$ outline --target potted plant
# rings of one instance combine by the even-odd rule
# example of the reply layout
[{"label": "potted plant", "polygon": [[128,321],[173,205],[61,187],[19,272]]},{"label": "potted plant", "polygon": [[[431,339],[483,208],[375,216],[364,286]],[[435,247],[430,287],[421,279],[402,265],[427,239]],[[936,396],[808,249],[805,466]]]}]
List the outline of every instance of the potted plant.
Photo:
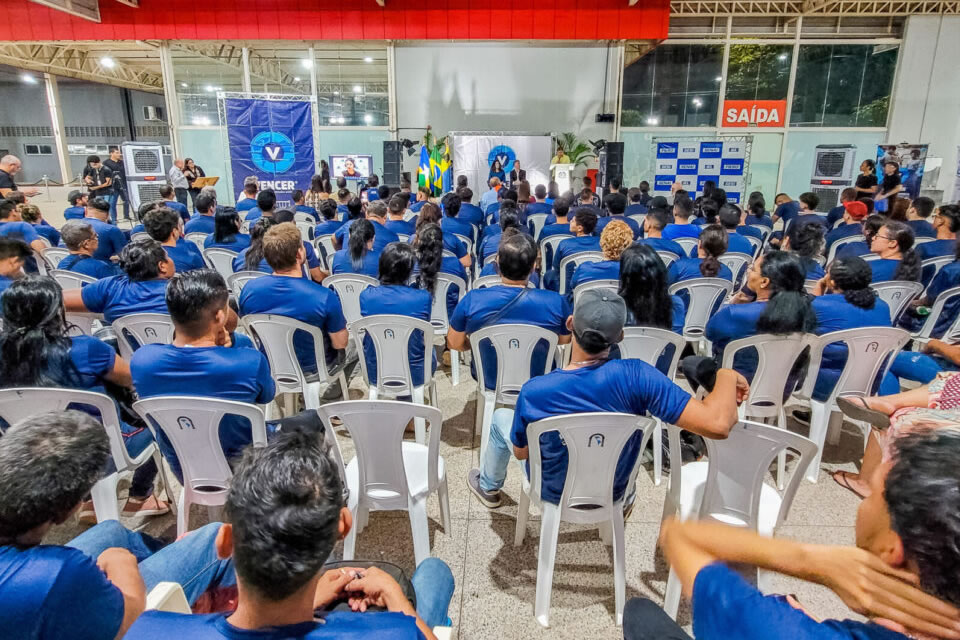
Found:
[{"label": "potted plant", "polygon": [[569,157],[572,164],[576,167],[583,166],[587,166],[589,159],[596,157],[590,145],[583,141],[578,139],[575,134],[569,132],[559,134],[555,139],[556,144],[563,147],[565,152]]}]

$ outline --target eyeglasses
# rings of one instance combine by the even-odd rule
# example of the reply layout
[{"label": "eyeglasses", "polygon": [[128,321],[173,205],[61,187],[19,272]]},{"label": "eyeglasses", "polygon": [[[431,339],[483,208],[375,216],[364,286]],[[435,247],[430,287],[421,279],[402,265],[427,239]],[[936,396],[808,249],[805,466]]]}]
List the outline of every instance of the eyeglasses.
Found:
[{"label": "eyeglasses", "polygon": [[874,236],[874,239],[879,239],[877,238],[883,239],[889,241],[896,241],[896,239],[885,235],[882,235],[878,233],[878,234]]}]

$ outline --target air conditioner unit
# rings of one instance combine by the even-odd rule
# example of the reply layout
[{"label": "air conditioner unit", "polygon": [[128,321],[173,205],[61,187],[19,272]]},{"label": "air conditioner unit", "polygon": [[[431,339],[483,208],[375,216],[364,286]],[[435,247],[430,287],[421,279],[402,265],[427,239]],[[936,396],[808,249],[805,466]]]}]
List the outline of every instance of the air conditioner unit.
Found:
[{"label": "air conditioner unit", "polygon": [[121,149],[127,181],[127,194],[131,205],[135,211],[140,207],[141,203],[160,199],[159,188],[166,183],[166,174],[163,157],[163,144],[148,142],[122,142]]},{"label": "air conditioner unit", "polygon": [[163,107],[148,105],[143,106],[143,116],[146,121],[164,121]]},{"label": "air conditioner unit", "polygon": [[810,189],[820,198],[817,211],[825,212],[839,205],[839,195],[842,190],[852,185],[856,159],[856,147],[852,145],[818,145],[815,149],[815,157]]}]

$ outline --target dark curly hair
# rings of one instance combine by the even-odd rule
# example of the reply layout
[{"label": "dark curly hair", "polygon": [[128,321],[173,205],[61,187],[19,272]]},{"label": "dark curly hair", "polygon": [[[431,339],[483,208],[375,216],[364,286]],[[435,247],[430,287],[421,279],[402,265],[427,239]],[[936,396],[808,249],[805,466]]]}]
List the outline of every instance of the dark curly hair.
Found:
[{"label": "dark curly hair", "polygon": [[437,275],[441,269],[443,257],[443,234],[440,225],[433,222],[419,227],[415,237],[415,246],[419,267],[418,286],[434,295],[437,279]]},{"label": "dark curly hair", "polygon": [[829,274],[837,289],[841,291],[846,301],[859,308],[870,310],[875,306],[877,296],[875,291],[869,286],[872,281],[872,272],[868,262],[857,256],[837,258],[830,265]]}]

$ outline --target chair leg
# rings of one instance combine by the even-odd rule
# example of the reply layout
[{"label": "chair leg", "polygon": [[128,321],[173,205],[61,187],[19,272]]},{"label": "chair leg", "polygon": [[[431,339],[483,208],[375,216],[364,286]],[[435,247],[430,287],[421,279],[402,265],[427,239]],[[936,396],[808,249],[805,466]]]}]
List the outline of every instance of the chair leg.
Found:
[{"label": "chair leg", "polygon": [[680,601],[682,593],[682,586],[673,568],[671,566],[666,587],[664,603],[664,610],[672,619],[676,620],[679,608]]},{"label": "chair leg", "polygon": [[446,475],[445,474],[439,486],[438,493],[440,504],[440,512],[442,525],[445,533],[449,535],[451,532],[451,515],[450,511],[448,487]]},{"label": "chair leg", "polygon": [[514,546],[521,546],[524,541],[529,514],[530,500],[528,494],[523,490],[520,496],[518,507],[518,511],[516,523]]},{"label": "chair leg", "polygon": [[613,513],[612,522],[613,551],[615,588],[615,610],[617,626],[622,626],[623,614],[625,599],[625,540],[623,514],[622,509],[616,508]]},{"label": "chair leg", "polygon": [[831,411],[829,415],[827,434],[827,443],[833,446],[839,445],[840,438],[842,430],[843,414],[838,411]]},{"label": "chair leg", "polygon": [[342,394],[342,398],[344,401],[349,400],[348,382],[345,376],[345,372],[341,370],[338,375],[337,379],[341,387]]},{"label": "chair leg", "polygon": [[486,448],[488,444],[490,431],[492,424],[492,420],[496,403],[494,392],[483,393],[484,406],[480,448],[480,460],[482,466]]},{"label": "chair leg", "polygon": [[535,610],[535,616],[539,624],[544,627],[549,627],[549,614],[556,550],[560,521],[560,511],[557,506],[546,502],[542,504],[541,531],[539,550],[536,593]]},{"label": "chair leg", "polygon": [[[360,527],[351,527],[344,540],[342,560],[346,561],[350,561],[354,559],[355,553],[357,530]],[[349,506],[352,513],[355,523],[361,510],[356,502]]]},{"label": "chair leg", "polygon": [[[425,419],[421,417],[415,417],[414,420],[416,443],[426,445],[426,432]],[[422,405],[425,404],[424,388],[422,385],[413,389],[412,396],[414,403]]]},{"label": "chair leg", "polygon": [[600,522],[598,527],[600,539],[605,546],[610,546],[613,544],[612,533],[612,524],[608,521]]},{"label": "chair leg", "polygon": [[369,389],[368,394],[368,399],[371,400],[377,400],[378,398],[378,392],[376,387],[372,385]]},{"label": "chair leg", "polygon": [[453,386],[458,386],[460,382],[460,373],[459,352],[455,350],[450,350],[450,355],[451,377]]},{"label": "chair leg", "polygon": [[117,486],[119,479],[119,474],[115,472],[99,480],[91,490],[97,522],[102,522],[108,520],[119,520],[119,511],[117,495]]},{"label": "chair leg", "polygon": [[320,408],[320,396],[321,382],[315,382],[309,383],[303,388],[304,408],[310,410],[314,410]]},{"label": "chair leg", "polygon": [[826,432],[828,427],[829,415],[826,406],[822,403],[812,400],[810,405],[811,413],[809,438],[817,445],[818,449],[806,473],[806,479],[812,483],[816,483],[818,479],[822,454],[826,438]]},{"label": "chair leg", "polygon": [[663,426],[661,420],[657,418],[655,424],[652,436],[652,442],[654,465],[654,481],[656,486],[660,486],[662,479],[662,432]]},{"label": "chair leg", "polygon": [[426,496],[418,498],[409,498],[409,515],[411,526],[415,555],[415,562],[417,566],[430,556],[430,549],[429,530],[426,507]]},{"label": "chair leg", "polygon": [[481,431],[483,422],[484,412],[485,394],[483,389],[478,383],[476,393],[476,406],[475,429],[475,433]]},{"label": "chair leg", "polygon": [[188,488],[183,487],[178,501],[177,516],[177,537],[184,535],[188,531],[189,525],[189,513],[191,502],[187,495],[189,492]]},{"label": "chair leg", "polygon": [[[777,482],[778,490],[782,491],[785,489],[786,459],[786,449],[781,449],[778,455],[777,478]],[[777,419],[777,427],[786,431],[786,421],[784,412],[781,406]]]}]

